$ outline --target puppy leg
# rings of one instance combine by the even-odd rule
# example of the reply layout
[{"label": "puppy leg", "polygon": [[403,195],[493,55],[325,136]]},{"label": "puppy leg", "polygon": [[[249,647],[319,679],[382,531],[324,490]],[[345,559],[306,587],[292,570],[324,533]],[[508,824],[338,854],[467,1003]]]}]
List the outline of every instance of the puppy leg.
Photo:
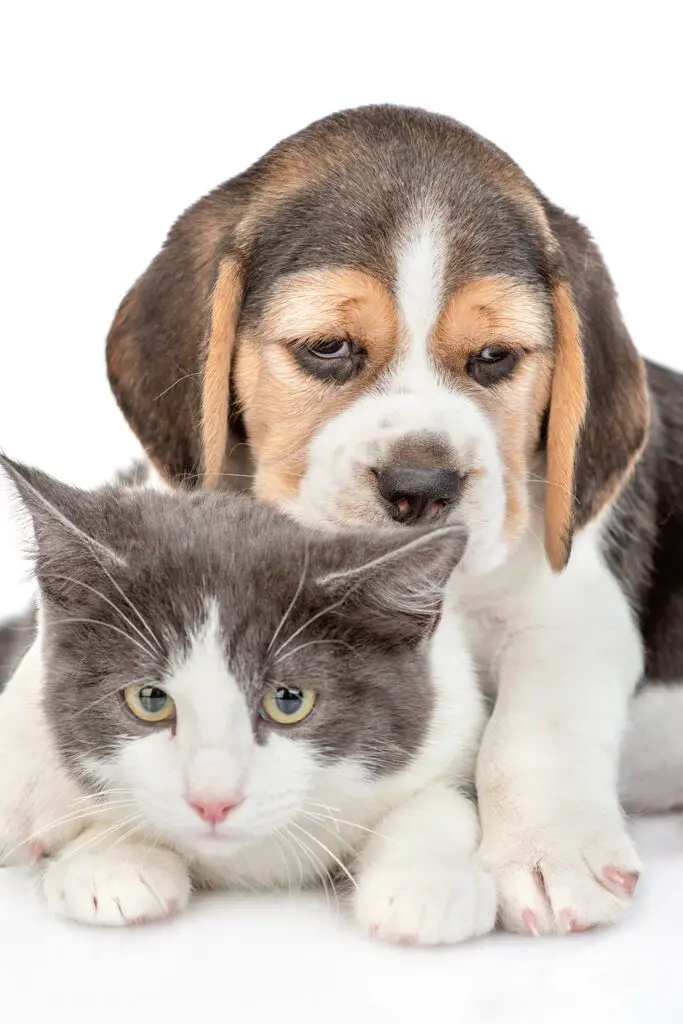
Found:
[{"label": "puppy leg", "polygon": [[483,739],[478,764],[477,779],[483,835],[481,857],[497,878],[502,922],[510,930],[538,934],[559,934],[617,921],[628,908],[641,865],[627,833],[617,794],[618,763],[630,696],[641,672],[642,654],[639,635],[625,601],[611,576],[596,573],[575,581],[571,588],[559,577],[547,593],[540,588],[532,617],[506,643],[500,659],[497,702]]}]

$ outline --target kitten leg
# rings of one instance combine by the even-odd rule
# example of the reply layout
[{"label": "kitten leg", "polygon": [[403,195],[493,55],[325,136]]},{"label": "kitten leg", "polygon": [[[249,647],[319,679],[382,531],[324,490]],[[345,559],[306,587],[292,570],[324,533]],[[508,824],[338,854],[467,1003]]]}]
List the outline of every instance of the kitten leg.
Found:
[{"label": "kitten leg", "polygon": [[58,915],[86,924],[113,926],[135,924],[167,917],[186,908],[190,897],[191,885],[188,866],[179,855],[169,849],[130,839],[120,841],[130,829],[126,824],[92,824],[80,837],[64,848],[57,859],[46,867],[42,885],[49,905]]},{"label": "kitten leg", "polygon": [[17,863],[54,850],[78,834],[85,824],[83,794],[64,769],[52,740],[42,703],[44,681],[39,637],[24,656],[0,697],[0,865]]},{"label": "kitten leg", "polygon": [[479,825],[474,805],[460,791],[445,784],[436,784],[402,804],[382,819],[360,856],[354,911],[361,926],[372,935],[388,941],[428,945],[454,943],[491,931],[495,926],[497,901],[494,881],[477,862]]}]

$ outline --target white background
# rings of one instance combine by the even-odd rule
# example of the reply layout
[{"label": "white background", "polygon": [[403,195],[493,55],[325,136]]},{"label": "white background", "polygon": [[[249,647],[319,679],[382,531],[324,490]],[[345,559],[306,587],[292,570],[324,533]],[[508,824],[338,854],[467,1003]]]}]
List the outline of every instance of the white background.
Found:
[{"label": "white background", "polygon": [[[680,303],[683,225],[680,197],[682,59],[673,3],[434,3],[262,3],[30,2],[17,0],[0,23],[0,145],[0,447],[74,482],[92,485],[138,450],[107,390],[103,341],[117,303],[156,251],[173,219],[203,192],[243,169],[279,139],[334,109],[370,102],[407,103],[454,115],[509,151],[547,195],[589,224],[612,270],[628,324],[642,353],[683,369]],[[0,1014],[21,1024],[70,1005],[75,1019],[106,1019],[125,1006],[132,1020],[161,1017],[180,1006],[231,1020],[335,1020],[354,1016],[360,1021],[569,1019],[678,1021],[683,1019],[680,950],[683,937],[683,828],[676,821],[640,826],[649,870],[633,919],[620,930],[548,943],[498,936],[466,949],[435,953],[377,950],[306,902],[216,900],[174,925],[114,936],[53,923],[20,875],[0,875]],[[0,508],[0,615],[22,606],[27,592],[15,527]]]}]

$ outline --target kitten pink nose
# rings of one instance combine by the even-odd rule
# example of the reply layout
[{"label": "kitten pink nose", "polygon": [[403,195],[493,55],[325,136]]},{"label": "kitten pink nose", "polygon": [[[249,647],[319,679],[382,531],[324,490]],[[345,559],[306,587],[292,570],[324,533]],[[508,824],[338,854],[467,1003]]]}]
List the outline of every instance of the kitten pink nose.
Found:
[{"label": "kitten pink nose", "polygon": [[232,809],[238,806],[241,800],[204,800],[197,798],[188,798],[187,802],[199,816],[202,820],[208,823],[215,824],[223,822]]}]

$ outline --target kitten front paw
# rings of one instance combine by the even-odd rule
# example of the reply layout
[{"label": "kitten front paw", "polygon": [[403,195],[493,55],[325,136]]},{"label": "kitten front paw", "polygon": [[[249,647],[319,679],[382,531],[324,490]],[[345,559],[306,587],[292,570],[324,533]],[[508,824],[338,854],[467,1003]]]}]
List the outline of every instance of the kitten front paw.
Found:
[{"label": "kitten front paw", "polygon": [[102,851],[82,852],[66,850],[61,858],[48,865],[43,880],[43,887],[49,906],[59,915],[86,924],[116,926],[141,923],[167,917],[185,908],[190,898],[191,884],[187,866],[179,856],[165,849],[130,843]]},{"label": "kitten front paw", "polygon": [[454,944],[492,931],[495,925],[497,902],[495,883],[472,856],[458,863],[423,863],[418,866],[374,866],[361,875],[355,897],[355,914],[362,928],[372,936],[386,941],[416,945]]}]

